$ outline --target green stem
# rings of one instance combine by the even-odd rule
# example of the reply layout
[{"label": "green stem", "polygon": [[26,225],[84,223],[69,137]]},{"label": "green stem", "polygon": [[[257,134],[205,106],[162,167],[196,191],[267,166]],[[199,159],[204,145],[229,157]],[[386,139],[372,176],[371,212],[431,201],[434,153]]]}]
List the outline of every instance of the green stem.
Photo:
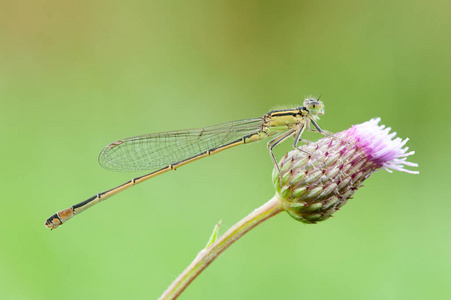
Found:
[{"label": "green stem", "polygon": [[281,205],[276,196],[273,197],[273,198],[263,205],[255,210],[232,227],[210,246],[200,252],[192,262],[167,289],[158,300],[176,299],[197,276],[221,254],[225,250],[246,233],[264,221],[283,211],[282,205]]}]

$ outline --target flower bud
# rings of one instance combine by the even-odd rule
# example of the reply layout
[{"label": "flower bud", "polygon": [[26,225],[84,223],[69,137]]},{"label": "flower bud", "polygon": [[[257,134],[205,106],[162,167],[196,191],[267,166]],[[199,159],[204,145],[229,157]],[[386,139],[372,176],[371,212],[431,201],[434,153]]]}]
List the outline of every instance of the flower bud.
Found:
[{"label": "flower bud", "polygon": [[286,154],[279,163],[280,172],[275,168],[273,172],[273,180],[277,195],[285,210],[294,218],[304,223],[311,224],[328,219],[348,201],[367,178],[374,172],[382,168],[388,171],[395,170],[402,171],[416,175],[420,172],[407,170],[404,166],[418,167],[415,163],[407,162],[406,158],[415,152],[407,152],[408,148],[404,146],[409,139],[402,140],[398,137],[394,139],[396,132],[389,133],[391,129],[378,124],[381,119],[377,118],[352,127],[331,137],[327,136],[315,142],[302,146],[302,151],[294,150]]}]

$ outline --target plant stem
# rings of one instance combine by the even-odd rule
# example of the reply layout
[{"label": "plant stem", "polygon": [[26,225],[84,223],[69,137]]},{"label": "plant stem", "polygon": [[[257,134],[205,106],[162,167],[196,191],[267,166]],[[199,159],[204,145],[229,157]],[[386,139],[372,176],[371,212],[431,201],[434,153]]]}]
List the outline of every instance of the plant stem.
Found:
[{"label": "plant stem", "polygon": [[246,233],[264,221],[283,211],[282,206],[275,195],[273,198],[260,207],[255,210],[232,227],[217,240],[207,248],[202,250],[187,268],[178,277],[161,296],[158,300],[176,299],[197,276],[221,254],[225,250]]}]

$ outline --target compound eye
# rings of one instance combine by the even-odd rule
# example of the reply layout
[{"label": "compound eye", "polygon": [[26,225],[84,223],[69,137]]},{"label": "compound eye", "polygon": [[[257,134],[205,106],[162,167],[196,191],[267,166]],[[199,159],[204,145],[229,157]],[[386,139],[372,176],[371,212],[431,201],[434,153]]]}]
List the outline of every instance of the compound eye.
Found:
[{"label": "compound eye", "polygon": [[308,108],[311,109],[315,109],[319,108],[319,103],[315,102],[311,103],[309,103]]}]

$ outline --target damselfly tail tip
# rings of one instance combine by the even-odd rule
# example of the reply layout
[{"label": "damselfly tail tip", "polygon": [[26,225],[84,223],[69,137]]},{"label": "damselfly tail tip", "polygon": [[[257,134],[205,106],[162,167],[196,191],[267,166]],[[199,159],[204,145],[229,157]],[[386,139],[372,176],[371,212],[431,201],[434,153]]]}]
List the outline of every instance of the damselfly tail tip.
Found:
[{"label": "damselfly tail tip", "polygon": [[57,214],[54,214],[46,220],[45,225],[48,228],[52,230],[57,228],[62,224]]}]

